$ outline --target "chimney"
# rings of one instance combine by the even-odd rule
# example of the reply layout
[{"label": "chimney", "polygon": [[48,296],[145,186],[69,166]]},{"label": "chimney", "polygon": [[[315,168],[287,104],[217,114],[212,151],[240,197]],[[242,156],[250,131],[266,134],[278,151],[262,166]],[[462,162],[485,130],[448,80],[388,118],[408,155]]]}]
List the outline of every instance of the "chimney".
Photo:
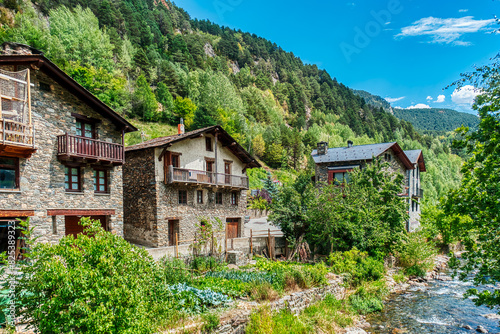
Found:
[{"label": "chimney", "polygon": [[350,140],[348,140],[347,143],[347,147],[350,148],[353,146],[353,142]]},{"label": "chimney", "polygon": [[180,118],[180,124],[178,124],[178,135],[184,134],[185,133],[184,124],[183,118]]},{"label": "chimney", "polygon": [[317,145],[317,154],[320,155],[325,155],[328,149],[328,143],[323,141],[324,142],[319,142]]}]

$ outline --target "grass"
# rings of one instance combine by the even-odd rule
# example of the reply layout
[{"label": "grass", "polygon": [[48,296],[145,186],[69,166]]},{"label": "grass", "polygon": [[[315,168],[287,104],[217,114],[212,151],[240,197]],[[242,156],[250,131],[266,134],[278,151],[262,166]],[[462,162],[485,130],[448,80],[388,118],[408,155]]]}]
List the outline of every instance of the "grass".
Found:
[{"label": "grass", "polygon": [[141,132],[144,132],[145,136],[144,141],[152,139],[159,137],[167,136],[177,134],[177,127],[164,123],[148,122],[144,122],[134,119],[127,119],[130,123],[139,129],[139,131],[128,133],[125,136],[125,145],[128,146],[136,144],[142,142],[141,137]]},{"label": "grass", "polygon": [[312,304],[297,316],[293,315],[289,310],[282,310],[278,312],[273,312],[266,306],[258,310],[251,315],[249,323],[247,327],[246,333],[251,334],[270,333],[270,334],[293,333],[334,333],[341,328],[351,326],[356,318],[360,315],[379,311],[383,309],[383,305],[382,301],[387,293],[384,280],[369,282],[365,282],[352,294],[347,299],[341,300],[337,300],[332,294],[328,295],[322,300]]}]

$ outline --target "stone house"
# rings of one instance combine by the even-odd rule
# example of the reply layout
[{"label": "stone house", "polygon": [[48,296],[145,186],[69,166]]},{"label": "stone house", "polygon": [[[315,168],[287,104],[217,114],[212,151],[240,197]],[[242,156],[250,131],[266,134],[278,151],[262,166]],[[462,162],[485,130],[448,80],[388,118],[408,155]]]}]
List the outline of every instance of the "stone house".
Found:
[{"label": "stone house", "polygon": [[315,177],[317,184],[336,183],[349,182],[349,172],[356,168],[363,168],[375,158],[380,158],[389,164],[391,170],[404,175],[404,188],[400,196],[407,198],[408,204],[408,212],[410,217],[407,223],[407,231],[413,231],[419,226],[420,212],[420,202],[423,196],[423,191],[421,188],[420,173],[426,171],[422,150],[403,151],[397,142],[363,145],[354,145],[350,140],[346,147],[328,148],[328,144],[325,142],[318,143],[317,149],[313,150],[312,157],[315,163]]},{"label": "stone house", "polygon": [[244,237],[244,217],[246,213],[247,203],[248,178],[245,171],[249,168],[260,167],[259,163],[224,130],[219,125],[184,133],[183,125],[179,125],[179,134],[155,139],[131,146],[126,147],[126,161],[124,167],[124,204],[125,210],[124,237],[131,242],[151,247],[174,246],[176,235],[179,243],[193,239],[200,225],[200,219],[218,217],[225,226],[227,238]]},{"label": "stone house", "polygon": [[37,50],[21,44],[4,43],[0,51],[0,252],[7,249],[8,229],[16,219],[29,217],[40,242],[55,242],[65,235],[81,232],[83,228],[77,223],[82,216],[89,216],[100,220],[105,229],[123,236],[122,166],[124,162],[123,134],[137,129],[71,78]]}]

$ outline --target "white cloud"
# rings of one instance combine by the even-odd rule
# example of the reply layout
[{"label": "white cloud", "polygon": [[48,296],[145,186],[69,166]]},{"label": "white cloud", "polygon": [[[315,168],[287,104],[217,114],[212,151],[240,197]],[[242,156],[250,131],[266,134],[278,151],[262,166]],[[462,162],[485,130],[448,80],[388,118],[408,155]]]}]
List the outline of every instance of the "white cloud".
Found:
[{"label": "white cloud", "polygon": [[438,95],[437,99],[435,99],[437,100],[433,102],[435,103],[441,103],[445,101],[445,95]]},{"label": "white cloud", "polygon": [[412,23],[412,25],[402,28],[400,33],[394,36],[396,37],[421,36],[429,36],[430,38],[429,43],[433,43],[448,44],[464,46],[471,45],[470,42],[459,40],[459,38],[468,33],[474,33],[485,30],[489,26],[495,23],[495,19],[481,20],[476,20],[471,16],[459,18],[442,18],[426,17]]},{"label": "white cloud", "polygon": [[434,99],[430,96],[427,96],[426,100],[429,101],[433,100]]},{"label": "white cloud", "polygon": [[420,103],[416,104],[417,105],[407,107],[406,109],[427,109],[431,108],[430,106],[422,103]]},{"label": "white cloud", "polygon": [[459,9],[459,12],[462,13],[468,12],[469,9]]},{"label": "white cloud", "polygon": [[390,103],[396,102],[401,100],[405,98],[405,96],[401,96],[403,97],[392,98],[390,97],[386,97],[385,100]]},{"label": "white cloud", "polygon": [[473,86],[469,85],[465,85],[459,89],[455,89],[455,91],[451,94],[451,98],[454,103],[461,105],[465,105],[472,106],[473,103],[476,96],[480,94],[480,91],[474,88]]}]

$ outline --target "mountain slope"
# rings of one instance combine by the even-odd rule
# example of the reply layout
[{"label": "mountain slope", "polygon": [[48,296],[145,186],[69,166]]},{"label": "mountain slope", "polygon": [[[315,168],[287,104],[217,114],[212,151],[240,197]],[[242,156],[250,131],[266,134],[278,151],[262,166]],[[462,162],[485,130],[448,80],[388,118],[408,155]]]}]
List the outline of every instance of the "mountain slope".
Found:
[{"label": "mountain slope", "polygon": [[472,128],[477,127],[479,120],[477,116],[471,114],[459,112],[451,109],[430,108],[420,109],[404,109],[394,108],[394,115],[401,119],[412,123],[414,127],[420,130],[445,132],[454,130],[463,125]]},{"label": "mountain slope", "polygon": [[353,90],[354,93],[364,99],[366,103],[376,108],[383,108],[386,112],[393,113],[392,107],[391,107],[390,103],[380,96],[374,95],[366,91],[362,90]]}]

